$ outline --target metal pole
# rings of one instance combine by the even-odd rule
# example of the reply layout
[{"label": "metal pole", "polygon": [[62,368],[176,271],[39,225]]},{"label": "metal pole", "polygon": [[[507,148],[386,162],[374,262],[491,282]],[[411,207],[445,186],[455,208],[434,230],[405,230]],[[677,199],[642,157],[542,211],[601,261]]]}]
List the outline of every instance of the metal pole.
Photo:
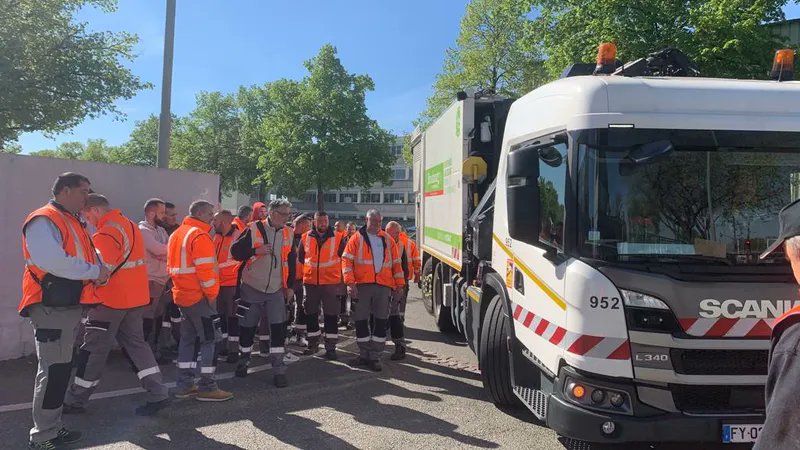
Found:
[{"label": "metal pole", "polygon": [[161,111],[159,121],[158,146],[158,158],[157,160],[159,168],[168,168],[169,164],[170,150],[171,120],[171,93],[175,23],[176,0],[166,0],[166,17],[162,84]]}]

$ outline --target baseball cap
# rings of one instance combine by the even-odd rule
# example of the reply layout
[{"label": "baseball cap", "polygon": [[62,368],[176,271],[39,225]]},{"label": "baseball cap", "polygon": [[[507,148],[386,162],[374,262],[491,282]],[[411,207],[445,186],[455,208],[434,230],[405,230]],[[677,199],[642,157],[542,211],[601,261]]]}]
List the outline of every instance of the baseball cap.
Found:
[{"label": "baseball cap", "polygon": [[781,246],[786,240],[796,236],[800,236],[800,198],[783,207],[780,211],[778,216],[779,222],[779,238],[769,246],[759,257],[759,259],[764,259]]}]

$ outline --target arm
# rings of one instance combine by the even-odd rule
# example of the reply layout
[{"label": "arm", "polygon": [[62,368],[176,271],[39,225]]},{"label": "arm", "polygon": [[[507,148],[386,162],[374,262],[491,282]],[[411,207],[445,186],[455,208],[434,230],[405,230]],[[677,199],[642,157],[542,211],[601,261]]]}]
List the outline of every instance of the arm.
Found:
[{"label": "arm", "polygon": [[357,250],[357,239],[350,239],[347,244],[342,256],[341,262],[342,268],[342,272],[344,279],[344,283],[349,286],[355,284],[354,265],[355,254]]},{"label": "arm", "polygon": [[219,276],[216,269],[216,260],[213,243],[210,237],[206,234],[198,234],[191,243],[191,256],[195,265],[197,277],[205,297],[210,301],[215,301],[219,293]]},{"label": "arm", "polygon": [[394,241],[390,239],[389,241],[391,245],[390,246],[392,266],[392,271],[394,279],[396,289],[402,289],[405,285],[405,276],[398,249],[397,245]]},{"label": "arm", "polygon": [[96,280],[100,274],[100,266],[91,264],[74,257],[67,255],[62,246],[62,240],[59,229],[47,217],[37,217],[32,220],[24,230],[28,252],[30,253],[33,264],[44,271],[59,277],[75,280]]},{"label": "arm", "polygon": [[246,261],[256,254],[252,247],[251,230],[249,227],[232,243],[231,252],[232,256],[238,261]]},{"label": "arm", "polygon": [[158,241],[154,235],[151,230],[140,226],[141,234],[143,238],[144,247],[147,252],[156,257],[166,257],[167,253],[167,245]]}]

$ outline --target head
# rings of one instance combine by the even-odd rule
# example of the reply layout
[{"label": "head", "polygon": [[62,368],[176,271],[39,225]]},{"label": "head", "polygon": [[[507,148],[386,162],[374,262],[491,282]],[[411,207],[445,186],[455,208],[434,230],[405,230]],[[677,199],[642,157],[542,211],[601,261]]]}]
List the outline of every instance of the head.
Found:
[{"label": "head", "polygon": [[148,223],[152,224],[156,224],[164,221],[166,212],[166,206],[164,201],[157,198],[153,198],[146,201],[144,207],[145,219]]},{"label": "head", "polygon": [[278,228],[284,226],[287,222],[291,213],[291,204],[288,200],[282,199],[277,199],[270,202],[267,209],[267,213],[272,226]]},{"label": "head", "polygon": [[190,216],[195,219],[199,220],[205,223],[210,224],[212,223],[214,216],[214,205],[209,202],[202,200],[197,200],[190,205]]},{"label": "head", "polygon": [[347,234],[348,237],[353,235],[357,230],[357,228],[354,222],[348,222],[346,226],[346,230]]},{"label": "head", "polygon": [[253,206],[250,221],[258,221],[266,219],[268,214],[268,208],[264,203],[260,202],[256,202]]},{"label": "head", "polygon": [[389,221],[386,225],[385,229],[386,233],[390,235],[394,241],[398,241],[402,229],[399,223],[394,221]]},{"label": "head", "polygon": [[108,200],[105,196],[94,193],[88,195],[85,206],[81,213],[87,222],[91,224],[95,227],[97,227],[99,221],[105,214],[109,212],[111,208]]},{"label": "head", "polygon": [[79,214],[84,208],[88,199],[91,184],[88,178],[80,174],[68,172],[58,176],[53,185],[52,192],[54,200],[73,214]]},{"label": "head", "polygon": [[295,234],[301,235],[305,233],[310,230],[312,221],[307,215],[303,214],[295,218],[293,224]]},{"label": "head", "polygon": [[[317,211],[314,215],[314,226],[316,230],[320,233],[324,233],[328,231],[329,225],[329,217],[327,213],[323,211]],[[337,221],[335,230],[338,232],[338,226],[342,223]]]},{"label": "head", "polygon": [[242,206],[238,209],[237,217],[242,221],[246,223],[248,222],[252,214],[253,210],[253,208],[249,206],[246,205]]},{"label": "head", "polygon": [[345,226],[344,222],[340,221],[336,221],[334,225],[334,230],[338,233],[339,233],[345,230]]},{"label": "head", "polygon": [[381,230],[382,217],[380,213],[375,209],[370,209],[366,214],[366,231],[371,234],[376,234]]},{"label": "head", "polygon": [[174,204],[169,202],[165,202],[165,208],[164,225],[171,227],[177,224],[177,210]]},{"label": "head", "polygon": [[227,210],[222,210],[213,215],[213,224],[214,228],[217,233],[223,235],[227,235],[231,231],[232,227],[233,215],[231,211]]}]

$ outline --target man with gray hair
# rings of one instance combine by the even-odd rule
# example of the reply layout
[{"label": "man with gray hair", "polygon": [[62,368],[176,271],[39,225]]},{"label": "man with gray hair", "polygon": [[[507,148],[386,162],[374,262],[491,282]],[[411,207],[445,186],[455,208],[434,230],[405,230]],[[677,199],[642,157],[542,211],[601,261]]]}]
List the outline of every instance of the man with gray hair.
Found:
[{"label": "man with gray hair", "polygon": [[[255,333],[263,310],[266,310],[270,326],[270,337],[269,355],[274,371],[274,385],[280,388],[287,386],[285,352],[287,310],[286,305],[294,296],[293,288],[296,276],[296,251],[293,243],[294,231],[287,221],[291,213],[291,204],[287,200],[280,199],[270,202],[266,219],[252,222],[231,247],[231,254],[236,260],[244,262],[240,286],[241,296],[237,309],[240,333],[240,358],[235,374],[239,377],[247,376]],[[263,354],[267,349],[261,349]]]},{"label": "man with gray hair", "polygon": [[[800,358],[797,353],[800,345],[800,305],[797,305],[774,321],[770,346],[768,374],[766,384],[766,420],[753,450],[793,449],[800,448],[800,428],[796,427],[800,420],[800,410],[797,406],[800,402],[800,392],[797,388],[797,384],[800,379]],[[796,280],[800,284],[800,198],[785,207],[779,212],[779,237],[758,259],[764,259],[782,246]]]}]

